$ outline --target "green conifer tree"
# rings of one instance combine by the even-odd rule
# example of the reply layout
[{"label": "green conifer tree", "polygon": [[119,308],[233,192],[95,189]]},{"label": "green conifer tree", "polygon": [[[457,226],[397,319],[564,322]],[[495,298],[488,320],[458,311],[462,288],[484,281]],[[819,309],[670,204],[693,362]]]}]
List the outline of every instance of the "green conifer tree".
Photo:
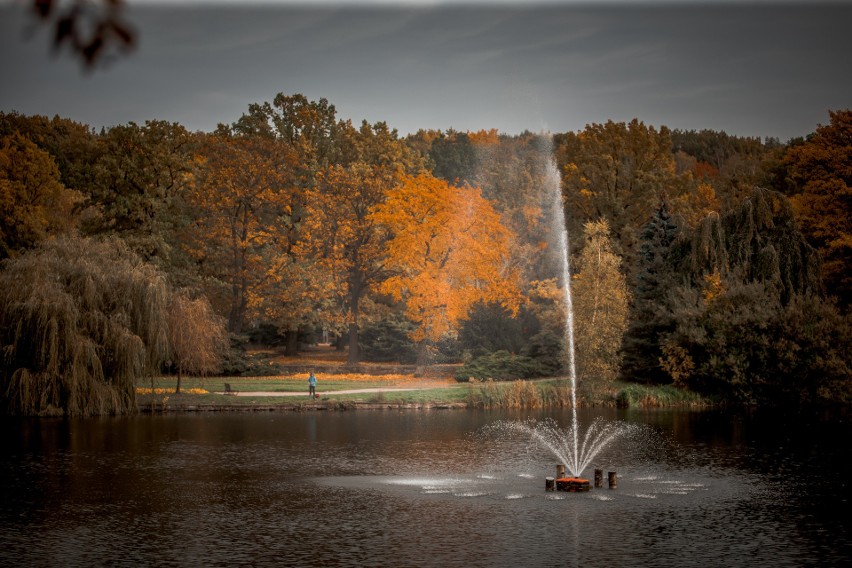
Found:
[{"label": "green conifer tree", "polygon": [[674,274],[669,259],[679,229],[669,213],[665,201],[662,201],[642,231],[637,274],[629,316],[629,325],[622,344],[623,362],[621,372],[622,379],[638,382],[651,383],[670,382],[660,365],[661,350],[658,337],[674,328],[667,308],[666,297],[674,282]]}]

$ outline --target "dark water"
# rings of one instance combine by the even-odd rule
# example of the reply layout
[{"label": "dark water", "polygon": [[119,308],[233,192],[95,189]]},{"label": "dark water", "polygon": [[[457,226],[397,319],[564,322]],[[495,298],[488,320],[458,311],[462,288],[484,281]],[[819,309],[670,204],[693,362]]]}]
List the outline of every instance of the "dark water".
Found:
[{"label": "dark water", "polygon": [[[845,418],[805,415],[662,412],[603,413],[606,419],[640,424],[640,433],[610,447],[590,466],[618,472],[618,489],[597,489],[585,494],[545,493],[543,479],[554,474],[555,460],[542,449],[482,432],[483,426],[527,415],[461,411],[191,414],[87,420],[4,420],[0,475],[0,566],[204,565],[403,566],[842,566],[852,562],[849,501],[850,422]],[[571,419],[566,413],[549,415],[566,425]],[[580,418],[586,424],[601,413],[586,412]]]}]

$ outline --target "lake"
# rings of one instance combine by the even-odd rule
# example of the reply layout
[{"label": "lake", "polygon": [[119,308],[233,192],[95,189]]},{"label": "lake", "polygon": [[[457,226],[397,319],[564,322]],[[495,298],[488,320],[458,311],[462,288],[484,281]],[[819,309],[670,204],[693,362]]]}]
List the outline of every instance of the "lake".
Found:
[{"label": "lake", "polygon": [[852,562],[849,503],[850,419],[811,413],[582,410],[580,424],[599,419],[635,424],[638,432],[609,446],[583,474],[591,479],[594,467],[617,472],[618,488],[597,488],[587,493],[545,492],[545,477],[555,475],[555,457],[531,443],[494,434],[494,424],[531,417],[569,424],[571,412],[397,411],[187,413],[79,420],[3,418],[3,444],[0,461],[0,566],[194,565],[397,566],[841,566]]}]

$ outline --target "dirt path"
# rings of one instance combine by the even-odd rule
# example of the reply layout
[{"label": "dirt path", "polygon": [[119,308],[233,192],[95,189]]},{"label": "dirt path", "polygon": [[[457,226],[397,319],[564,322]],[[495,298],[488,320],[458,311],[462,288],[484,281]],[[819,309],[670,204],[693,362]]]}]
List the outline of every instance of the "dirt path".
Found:
[{"label": "dirt path", "polygon": [[[406,391],[425,390],[443,387],[437,386],[425,386],[416,388],[393,388],[387,387],[329,391],[325,392],[319,391],[316,393],[321,396],[330,396],[344,394],[373,393],[402,392]],[[226,394],[235,396],[254,397],[281,397],[308,396],[307,391],[238,391],[233,393],[218,392],[215,394]]]}]

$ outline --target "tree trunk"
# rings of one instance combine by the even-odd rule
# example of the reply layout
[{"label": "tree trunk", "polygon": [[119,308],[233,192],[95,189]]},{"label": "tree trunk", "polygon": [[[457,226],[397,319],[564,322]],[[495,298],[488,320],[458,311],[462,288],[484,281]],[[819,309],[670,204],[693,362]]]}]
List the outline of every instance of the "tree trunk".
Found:
[{"label": "tree trunk", "polygon": [[180,394],[181,382],[182,374],[179,367],[178,372],[177,381],[176,385],[175,394]]},{"label": "tree trunk", "polygon": [[243,280],[243,284],[239,286],[235,285],[232,289],[231,300],[231,305],[228,318],[228,330],[233,333],[237,334],[242,333],[243,324],[245,319],[245,315],[247,310],[247,302],[246,293],[247,287]]},{"label": "tree trunk", "polygon": [[360,362],[360,352],[358,347],[360,298],[365,288],[364,283],[364,275],[356,266],[351,270],[349,278],[349,309],[351,320],[348,331],[348,342],[349,348],[347,361],[349,365],[354,365]]},{"label": "tree trunk", "polygon": [[285,356],[296,356],[298,352],[298,326],[293,326],[287,330],[286,335]]},{"label": "tree trunk", "polygon": [[429,365],[429,355],[428,342],[425,340],[421,340],[417,345],[417,367],[424,367]]},{"label": "tree trunk", "polygon": [[347,361],[349,365],[354,365],[358,363],[360,359],[358,340],[359,327],[358,323],[359,317],[359,301],[361,293],[361,278],[357,275],[350,280],[350,296],[349,307],[352,321],[349,325],[348,334],[348,344],[349,348]]},{"label": "tree trunk", "polygon": [[359,363],[360,355],[358,341],[358,326],[355,322],[349,324],[348,337],[348,351],[347,364],[352,365]]}]

